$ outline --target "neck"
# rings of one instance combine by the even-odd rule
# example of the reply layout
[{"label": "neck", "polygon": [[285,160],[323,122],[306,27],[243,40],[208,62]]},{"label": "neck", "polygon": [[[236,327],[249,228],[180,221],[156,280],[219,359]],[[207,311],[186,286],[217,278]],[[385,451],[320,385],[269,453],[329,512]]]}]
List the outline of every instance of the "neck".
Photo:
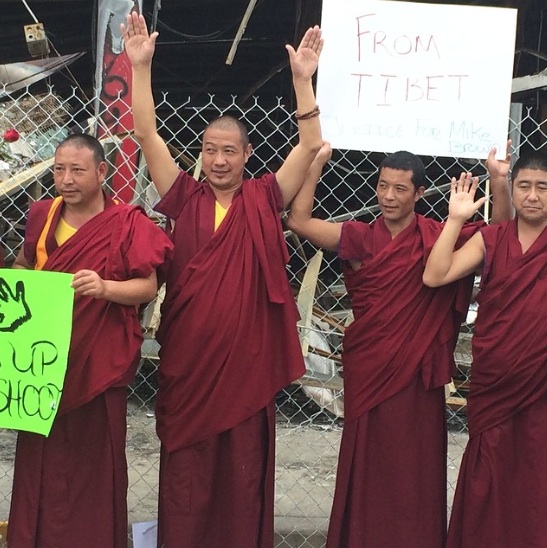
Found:
[{"label": "neck", "polygon": [[522,236],[539,236],[547,226],[547,220],[536,224],[532,224],[521,219],[517,218],[517,225],[519,237]]},{"label": "neck", "polygon": [[542,223],[534,224],[527,223],[518,218],[517,221],[518,239],[521,245],[522,252],[525,253],[534,243],[539,236],[547,226],[547,221]]},{"label": "neck", "polygon": [[390,233],[392,238],[393,239],[406,229],[411,224],[414,219],[415,214],[414,213],[407,218],[397,221],[392,221],[384,217],[384,222]]},{"label": "neck", "polygon": [[105,210],[105,203],[104,196],[101,196],[101,200],[91,204],[79,205],[67,204],[65,201],[62,215],[65,221],[71,226],[75,228],[79,228],[92,218]]},{"label": "neck", "polygon": [[216,201],[220,203],[224,208],[228,208],[231,205],[233,197],[237,191],[241,187],[241,183],[235,187],[232,187],[228,189],[220,189],[210,184],[209,185],[215,196]]}]

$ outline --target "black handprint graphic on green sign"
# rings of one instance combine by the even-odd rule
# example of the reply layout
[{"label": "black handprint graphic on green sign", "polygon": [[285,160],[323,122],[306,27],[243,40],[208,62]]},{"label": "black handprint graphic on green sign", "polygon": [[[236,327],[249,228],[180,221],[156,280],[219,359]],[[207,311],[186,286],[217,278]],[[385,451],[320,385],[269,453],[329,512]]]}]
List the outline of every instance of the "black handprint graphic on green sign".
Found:
[{"label": "black handprint graphic on green sign", "polygon": [[25,299],[25,288],[23,281],[17,281],[15,285],[15,294],[4,278],[0,278],[0,331],[13,332],[22,324],[31,319],[32,315]]}]

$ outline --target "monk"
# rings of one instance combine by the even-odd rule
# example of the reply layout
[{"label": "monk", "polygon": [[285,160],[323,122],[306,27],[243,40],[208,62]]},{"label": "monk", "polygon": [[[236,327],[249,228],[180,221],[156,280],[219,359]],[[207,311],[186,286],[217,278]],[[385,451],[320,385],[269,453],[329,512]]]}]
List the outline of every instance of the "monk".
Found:
[{"label": "monk", "polygon": [[[316,245],[336,252],[342,261],[344,278],[355,319],[344,332],[343,355],[345,421],[340,450],[336,486],[327,542],[328,548],[441,548],[446,537],[446,452],[447,446],[444,389],[454,371],[453,353],[461,321],[467,312],[472,286],[470,279],[433,291],[422,284],[424,262],[442,228],[441,223],[414,213],[415,204],[423,194],[427,183],[424,165],[418,157],[406,150],[390,154],[380,165],[376,193],[382,215],[371,224],[355,221],[337,223],[311,218],[314,193],[321,171],[331,154],[330,144],[325,143],[312,166],[307,180],[293,201],[288,221],[289,228]],[[508,162],[495,160],[493,149],[488,159],[496,218],[511,215],[507,180]],[[477,229],[477,223],[466,228],[465,237]]]},{"label": "monk", "polygon": [[13,267],[72,273],[75,296],[72,336],[69,351],[68,366],[59,409],[49,437],[26,432],[18,434],[8,536],[9,546],[21,548],[126,548],[128,529],[126,496],[128,483],[125,451],[127,386],[133,379],[139,362],[142,337],[137,311],[138,305],[153,300],[157,290],[156,270],[170,255],[172,244],[163,232],[139,208],[116,203],[101,190],[108,170],[101,143],[91,135],[75,134],[63,141],[56,150],[53,171],[57,198],[39,201],[31,206],[27,221],[24,244]]},{"label": "monk", "polygon": [[538,151],[517,160],[512,170],[512,195],[516,218],[500,225],[485,227],[458,250],[454,251],[454,244],[466,219],[475,212],[483,200],[474,201],[474,185],[453,182],[447,222],[429,257],[423,278],[427,286],[436,287],[451,283],[478,270],[482,273],[478,299],[479,307],[472,344],[473,360],[468,406],[469,441],[462,460],[449,527],[447,547],[452,548],[474,548],[480,546],[502,548],[547,547],[547,438],[545,434],[547,417],[547,153]]},{"label": "monk", "polygon": [[244,180],[244,168],[252,150],[244,123],[225,115],[209,123],[203,136],[202,159],[205,180],[200,183],[178,167],[157,131],[151,84],[151,64],[157,33],[148,34],[144,18],[132,12],[122,29],[126,50],[133,67],[133,107],[136,136],[142,148],[153,183],[162,199],[155,209],[174,221],[175,258],[169,270],[158,338],[161,344],[156,413],[158,434],[162,442],[159,502],[159,546],[166,548],[269,548],[273,547],[274,455],[275,429],[274,402],[277,392],[302,375],[305,370],[297,332],[297,311],[285,270],[288,254],[280,221],[280,212],[290,202],[305,179],[308,170],[322,142],[312,82],[323,43],[319,27],[309,28],[296,51],[287,45],[296,99],[299,140],[277,172]]}]

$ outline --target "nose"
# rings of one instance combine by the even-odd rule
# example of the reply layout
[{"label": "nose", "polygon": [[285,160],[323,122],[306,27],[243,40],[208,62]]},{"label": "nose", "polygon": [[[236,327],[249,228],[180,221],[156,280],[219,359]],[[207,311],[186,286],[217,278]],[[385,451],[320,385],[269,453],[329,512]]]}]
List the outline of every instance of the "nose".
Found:
[{"label": "nose", "polygon": [[530,190],[527,197],[527,200],[531,201],[535,201],[538,200],[537,190],[535,186],[533,185],[531,185]]},{"label": "nose", "polygon": [[58,182],[63,184],[64,185],[70,185],[73,181],[73,177],[71,171],[68,169],[56,173],[56,178]]},{"label": "nose", "polygon": [[386,199],[390,200],[394,199],[394,191],[392,187],[391,186],[386,189],[385,196]]},{"label": "nose", "polygon": [[222,151],[218,151],[215,156],[214,161],[215,164],[218,165],[223,165],[225,162],[225,157]]}]

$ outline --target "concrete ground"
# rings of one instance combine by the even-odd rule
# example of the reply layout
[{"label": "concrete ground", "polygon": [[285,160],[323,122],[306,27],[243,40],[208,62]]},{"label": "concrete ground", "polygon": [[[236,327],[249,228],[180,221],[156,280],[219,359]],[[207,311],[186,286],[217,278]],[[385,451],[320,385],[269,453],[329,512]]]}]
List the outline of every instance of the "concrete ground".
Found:
[{"label": "concrete ground", "polygon": [[[277,428],[276,497],[276,548],[320,548],[324,547],[335,482],[337,454],[342,429],[335,420],[322,424],[306,421],[298,425],[281,419]],[[155,435],[153,414],[149,409],[130,403],[127,450],[130,484],[128,499],[130,523],[154,520],[156,515],[159,444]],[[7,519],[12,478],[15,435],[12,431],[0,430],[0,521]],[[449,479],[448,494],[451,502],[457,476],[460,458],[467,439],[467,435],[450,433],[449,441],[448,475]]]},{"label": "concrete ground", "polygon": [[[276,548],[324,548],[335,483],[338,452],[342,428],[336,421],[322,419],[318,421],[307,420],[298,425],[281,419],[277,425],[275,510]],[[152,414],[132,412],[134,419],[130,424],[128,436],[128,456],[130,464],[130,487],[129,504],[131,521],[146,521],[155,518],[157,494],[157,465],[159,457],[159,447],[153,433],[154,418]],[[467,434],[450,433],[447,465],[449,506],[452,500],[462,453],[467,441]]]}]

